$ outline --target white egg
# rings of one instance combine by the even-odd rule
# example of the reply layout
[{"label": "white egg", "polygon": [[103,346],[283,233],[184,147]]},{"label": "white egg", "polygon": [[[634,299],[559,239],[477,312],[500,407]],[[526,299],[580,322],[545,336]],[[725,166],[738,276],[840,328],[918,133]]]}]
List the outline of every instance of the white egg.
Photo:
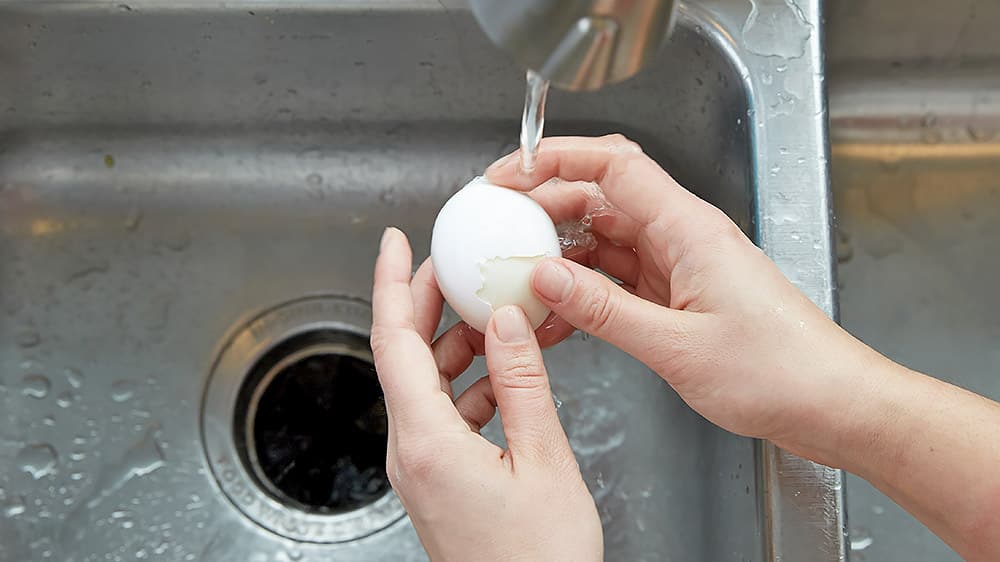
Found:
[{"label": "white egg", "polygon": [[526,195],[491,183],[483,177],[476,177],[448,200],[437,216],[432,232],[431,257],[438,284],[446,300],[462,319],[477,330],[484,332],[492,312],[506,305],[518,305],[524,310],[533,328],[540,326],[550,311],[534,296],[529,283],[535,265],[546,257],[557,257],[561,255],[557,232],[552,220],[541,206]]}]

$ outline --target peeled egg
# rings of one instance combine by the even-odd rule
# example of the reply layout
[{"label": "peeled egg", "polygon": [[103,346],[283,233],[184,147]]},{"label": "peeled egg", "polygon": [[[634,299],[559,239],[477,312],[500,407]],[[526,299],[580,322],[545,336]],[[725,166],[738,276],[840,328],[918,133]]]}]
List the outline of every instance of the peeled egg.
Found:
[{"label": "peeled egg", "polygon": [[506,305],[518,305],[523,309],[533,328],[540,326],[550,311],[534,295],[529,281],[535,265],[543,258],[561,256],[557,232],[552,220],[540,205],[524,194],[493,184],[483,177],[476,177],[448,200],[438,214],[432,232],[431,257],[437,282],[445,299],[460,317],[475,329],[484,332],[492,312]]}]

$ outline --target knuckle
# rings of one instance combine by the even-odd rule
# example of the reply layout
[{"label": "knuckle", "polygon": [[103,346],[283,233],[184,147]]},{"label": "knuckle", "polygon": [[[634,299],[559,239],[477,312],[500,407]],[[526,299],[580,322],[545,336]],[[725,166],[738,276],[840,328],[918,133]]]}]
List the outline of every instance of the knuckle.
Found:
[{"label": "knuckle", "polygon": [[544,382],[544,370],[529,352],[525,349],[511,354],[499,374],[499,382],[508,388],[535,388]]},{"label": "knuckle", "polygon": [[614,134],[605,135],[602,139],[609,150],[614,153],[641,154],[642,150],[639,144],[633,141],[620,133],[612,133]]},{"label": "knuckle", "polygon": [[434,478],[438,470],[438,457],[434,452],[422,447],[400,443],[391,467],[387,466],[391,478],[401,477],[405,482],[424,483]]},{"label": "knuckle", "polygon": [[374,356],[382,356],[389,348],[388,343],[389,337],[386,328],[377,325],[372,327],[369,340],[372,351]]},{"label": "knuckle", "polygon": [[618,298],[602,284],[592,288],[582,291],[580,298],[585,302],[587,318],[592,329],[599,332],[609,330],[615,324],[618,305]]},{"label": "knuckle", "polygon": [[730,243],[737,240],[741,240],[745,238],[743,231],[724,212],[714,207],[711,211],[713,215],[710,223],[710,227],[704,231],[713,239],[720,243]]}]

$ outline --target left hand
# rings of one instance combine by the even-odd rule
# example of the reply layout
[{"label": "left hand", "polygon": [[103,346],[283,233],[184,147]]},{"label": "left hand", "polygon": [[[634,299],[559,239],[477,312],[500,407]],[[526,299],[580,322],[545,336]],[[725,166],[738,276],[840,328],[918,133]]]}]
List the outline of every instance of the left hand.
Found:
[{"label": "left hand", "polygon": [[[559,422],[537,339],[519,307],[503,307],[492,316],[485,336],[460,323],[431,344],[444,304],[428,261],[410,278],[412,254],[404,234],[390,227],[383,236],[375,271],[371,342],[379,378],[384,392],[389,423],[387,474],[432,560],[556,560],[595,561],[603,558],[603,538],[596,507],[584,483],[565,434]],[[489,373],[453,400],[450,382],[467,368],[475,354],[485,352]],[[480,435],[479,431],[494,415],[499,408],[508,448],[503,450]]]}]

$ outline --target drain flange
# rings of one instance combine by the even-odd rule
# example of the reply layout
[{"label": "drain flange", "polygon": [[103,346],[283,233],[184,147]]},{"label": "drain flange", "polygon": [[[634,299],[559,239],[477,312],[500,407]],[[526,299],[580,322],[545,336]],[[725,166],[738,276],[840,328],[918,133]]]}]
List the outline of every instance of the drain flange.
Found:
[{"label": "drain flange", "polygon": [[239,510],[256,523],[280,535],[300,541],[327,543],[352,541],[382,530],[405,515],[403,508],[389,487],[384,471],[385,423],[384,410],[367,343],[371,312],[364,302],[333,297],[317,297],[299,300],[273,308],[248,322],[228,339],[213,368],[205,396],[202,417],[202,432],[208,462],[222,491]]}]

